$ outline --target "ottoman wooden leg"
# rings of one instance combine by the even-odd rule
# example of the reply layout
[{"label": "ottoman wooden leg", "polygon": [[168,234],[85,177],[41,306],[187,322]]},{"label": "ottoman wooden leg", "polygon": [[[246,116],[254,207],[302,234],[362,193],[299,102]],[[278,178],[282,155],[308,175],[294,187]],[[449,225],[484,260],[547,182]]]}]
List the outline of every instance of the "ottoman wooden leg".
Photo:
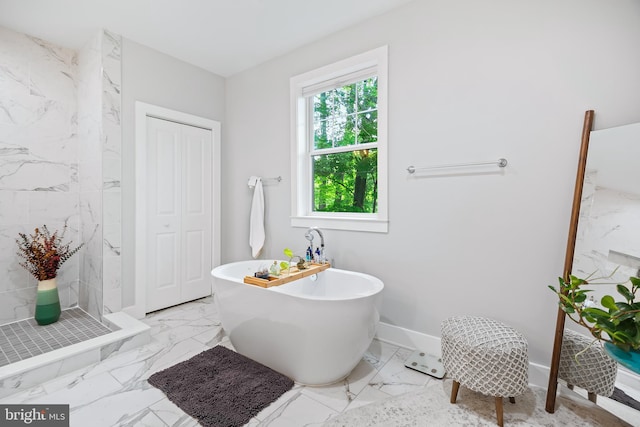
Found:
[{"label": "ottoman wooden leg", "polygon": [[450,403],[456,403],[458,391],[459,391],[460,383],[456,381],[453,381],[451,394]]},{"label": "ottoman wooden leg", "polygon": [[597,403],[597,394],[594,392],[588,392],[588,400],[589,400],[594,403]]},{"label": "ottoman wooden leg", "polygon": [[496,397],[495,400],[496,412],[497,418],[497,422],[498,426],[503,427],[503,401],[502,397]]},{"label": "ottoman wooden leg", "polygon": [[509,399],[510,403],[515,404],[515,398],[513,397],[509,397]]}]

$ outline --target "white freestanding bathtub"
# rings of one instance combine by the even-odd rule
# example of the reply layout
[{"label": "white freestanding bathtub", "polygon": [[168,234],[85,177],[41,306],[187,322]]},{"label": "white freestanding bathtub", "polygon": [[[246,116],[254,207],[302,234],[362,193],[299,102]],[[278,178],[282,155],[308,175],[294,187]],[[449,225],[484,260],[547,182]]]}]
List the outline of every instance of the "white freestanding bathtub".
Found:
[{"label": "white freestanding bathtub", "polygon": [[268,262],[257,260],[251,260],[222,265],[212,270],[215,298],[221,317],[222,325],[233,345],[238,352],[287,376],[299,383],[307,385],[325,385],[344,379],[359,362],[374,337],[379,319],[379,311],[383,281],[366,274],[331,268],[310,277],[306,277],[283,285],[266,288],[243,283],[244,276],[251,276]]}]

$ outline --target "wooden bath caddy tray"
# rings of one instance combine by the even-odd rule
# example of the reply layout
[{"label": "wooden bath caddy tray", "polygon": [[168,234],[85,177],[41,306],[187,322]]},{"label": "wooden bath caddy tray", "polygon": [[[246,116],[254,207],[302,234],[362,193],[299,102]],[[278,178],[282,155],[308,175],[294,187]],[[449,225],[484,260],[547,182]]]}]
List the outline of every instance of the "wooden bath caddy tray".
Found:
[{"label": "wooden bath caddy tray", "polygon": [[316,274],[329,268],[331,264],[321,264],[311,263],[306,269],[300,270],[295,266],[291,267],[287,274],[286,269],[284,269],[279,276],[270,275],[267,279],[258,278],[253,276],[244,276],[244,283],[259,286],[265,288],[282,285],[311,275]]}]

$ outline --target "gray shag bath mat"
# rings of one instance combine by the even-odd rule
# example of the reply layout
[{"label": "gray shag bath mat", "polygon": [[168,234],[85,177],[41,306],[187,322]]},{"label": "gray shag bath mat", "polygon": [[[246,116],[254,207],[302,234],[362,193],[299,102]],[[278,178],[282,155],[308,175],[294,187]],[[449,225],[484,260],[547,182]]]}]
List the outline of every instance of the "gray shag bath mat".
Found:
[{"label": "gray shag bath mat", "polygon": [[227,427],[242,426],[293,386],[293,380],[261,364],[222,346],[216,346],[174,366],[154,374],[148,379],[149,383],[163,391],[170,400],[191,416],[197,419],[204,427]]},{"label": "gray shag bath mat", "polygon": [[640,410],[640,402],[636,401],[636,400],[629,396],[623,391],[616,387],[615,386],[613,394],[609,398],[637,410]]}]

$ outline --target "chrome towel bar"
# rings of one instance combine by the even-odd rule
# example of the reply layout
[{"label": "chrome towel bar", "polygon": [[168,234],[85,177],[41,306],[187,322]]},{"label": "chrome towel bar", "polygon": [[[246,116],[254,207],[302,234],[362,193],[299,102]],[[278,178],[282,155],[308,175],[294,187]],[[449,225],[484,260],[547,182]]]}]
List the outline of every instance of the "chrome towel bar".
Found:
[{"label": "chrome towel bar", "polygon": [[249,178],[248,182],[248,186],[252,189],[255,185],[256,180],[259,179],[264,183],[268,181],[277,181],[278,183],[282,181],[282,177],[280,176],[267,178],[263,178],[255,176],[253,176]]},{"label": "chrome towel bar", "polygon": [[424,167],[417,168],[413,166],[410,166],[406,169],[410,175],[411,174],[420,171],[447,168],[452,168],[472,166],[491,165],[496,165],[502,168],[506,167],[508,163],[505,158],[501,158],[496,161],[480,162],[468,163],[464,163],[452,164],[440,165]]}]

